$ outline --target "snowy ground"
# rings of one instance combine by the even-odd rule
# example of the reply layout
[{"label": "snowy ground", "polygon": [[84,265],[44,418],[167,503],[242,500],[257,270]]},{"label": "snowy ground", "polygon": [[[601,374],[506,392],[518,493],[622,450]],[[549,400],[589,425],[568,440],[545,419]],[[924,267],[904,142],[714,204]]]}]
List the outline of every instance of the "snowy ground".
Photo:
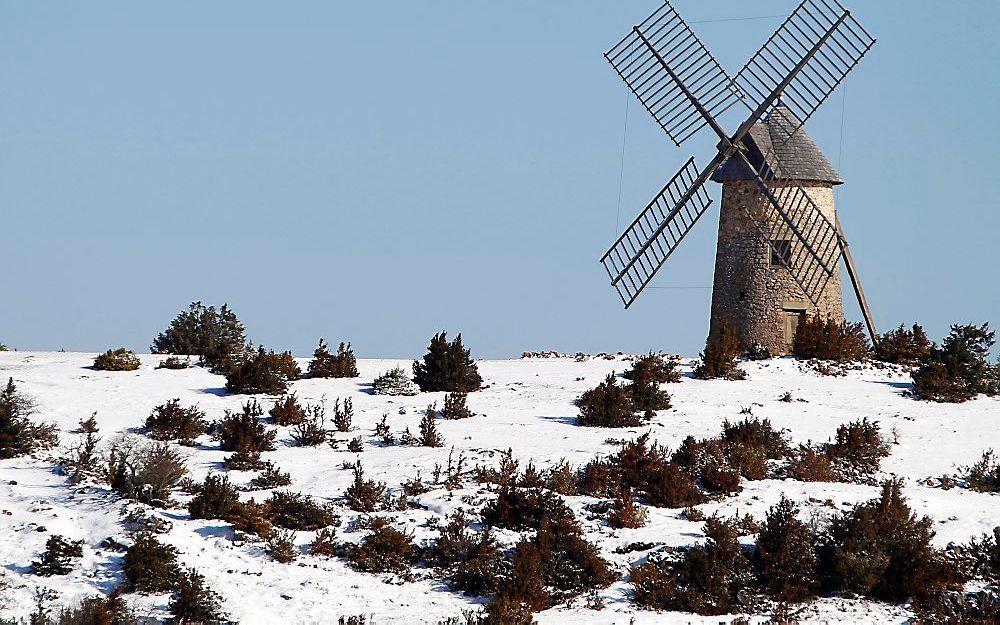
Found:
[{"label": "snowy ground", "polygon": [[[356,432],[337,435],[345,440],[361,434],[367,445],[361,457],[367,475],[395,486],[419,472],[428,480],[436,463],[445,464],[452,445],[469,463],[497,461],[500,451],[512,448],[515,458],[543,467],[563,459],[576,466],[617,449],[608,439],[633,438],[649,429],[653,438],[674,449],[686,435],[716,436],[724,419],[737,420],[743,407],[789,431],[794,442],[826,441],[840,424],[864,417],[879,421],[884,432],[897,440],[882,470],[906,479],[906,495],[916,512],[934,517],[937,544],[967,540],[1000,525],[1000,497],[957,489],[947,491],[920,485],[918,479],[956,473],[957,466],[972,464],[986,448],[1000,449],[1000,399],[982,398],[959,406],[919,402],[903,395],[910,383],[906,373],[869,369],[840,378],[818,376],[789,359],[744,364],[750,379],[741,382],[685,380],[668,386],[675,408],[659,413],[647,428],[614,430],[577,427],[572,400],[612,371],[627,369],[624,359],[480,361],[479,369],[489,388],[468,396],[474,419],[438,422],[448,446],[440,449],[371,445],[373,428],[385,412],[394,432],[416,431],[422,409],[444,396],[433,392],[405,398],[370,395],[370,380],[394,366],[409,367],[409,361],[359,360],[360,378],[345,380],[301,380],[292,385],[303,401],[352,397]],[[234,543],[230,526],[220,521],[195,521],[183,507],[156,512],[174,525],[164,539],[179,548],[181,563],[197,568],[226,600],[226,609],[242,623],[330,623],[340,615],[371,614],[377,623],[434,623],[476,605],[475,601],[448,591],[425,571],[417,570],[417,582],[388,585],[383,577],[354,572],[339,559],[321,560],[306,555],[287,566],[272,561],[255,545]],[[123,504],[97,484],[72,487],[54,467],[53,453],[0,462],[0,617],[24,617],[31,610],[36,587],[52,587],[64,602],[112,590],[120,581],[120,554],[100,546],[109,535],[125,540],[119,514]],[[94,354],[0,352],[0,378],[13,377],[19,388],[39,400],[38,420],[54,422],[60,429],[62,446],[72,441],[79,421],[96,411],[103,439],[139,428],[153,407],[177,396],[184,405],[196,403],[213,419],[245,402],[247,396],[225,396],[222,378],[199,368],[177,371],[153,369],[161,357],[144,355],[140,371],[103,373],[90,368]],[[784,493],[807,510],[828,511],[875,497],[878,489],[872,486],[771,481],[746,482],[740,495],[699,507],[707,513],[762,515]],[[291,488],[336,503],[353,476],[340,466],[356,455],[328,447],[291,448],[287,429],[279,429],[278,450],[264,455],[292,476]],[[680,546],[700,540],[702,524],[685,521],[676,510],[650,508],[648,526],[633,530],[614,530],[579,514],[589,537],[622,572],[637,554],[614,554],[615,549],[639,540]],[[607,607],[599,612],[579,606],[554,608],[537,616],[540,623],[628,624],[726,622],[727,618],[636,611],[627,599],[628,584],[620,581],[602,592]],[[830,622],[901,622],[907,618],[905,609],[871,603],[824,600],[809,606],[802,618]],[[30,565],[53,532],[86,542],[82,565],[67,577],[33,577]],[[434,490],[419,498],[427,509],[388,513],[400,524],[415,530],[417,541],[437,535],[425,525],[431,516],[446,514],[478,491],[472,485],[461,491]],[[205,436],[198,448],[183,448],[194,480],[220,469],[224,454]],[[129,597],[145,613],[163,616],[168,596]],[[581,514],[587,498],[571,498],[571,506]],[[303,545],[312,540],[312,533],[300,532],[296,540]],[[253,474],[232,473],[234,482],[243,483]],[[344,532],[338,535],[357,541],[364,532]],[[798,401],[778,401],[787,390]],[[344,509],[345,526],[354,515]]]}]

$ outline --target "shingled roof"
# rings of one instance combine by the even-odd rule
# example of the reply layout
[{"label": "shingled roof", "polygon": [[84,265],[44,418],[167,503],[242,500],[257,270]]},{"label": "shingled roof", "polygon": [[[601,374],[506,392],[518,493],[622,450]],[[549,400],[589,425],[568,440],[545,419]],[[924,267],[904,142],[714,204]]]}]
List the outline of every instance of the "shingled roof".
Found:
[{"label": "shingled roof", "polygon": [[[788,107],[777,106],[764,121],[753,125],[744,141],[749,149],[748,158],[759,171],[766,155],[767,165],[773,179],[789,179],[799,181],[815,181],[838,185],[844,183],[839,175],[808,134],[801,127],[796,133],[799,123]],[[754,177],[741,158],[730,158],[710,178],[716,182],[750,180]]]}]

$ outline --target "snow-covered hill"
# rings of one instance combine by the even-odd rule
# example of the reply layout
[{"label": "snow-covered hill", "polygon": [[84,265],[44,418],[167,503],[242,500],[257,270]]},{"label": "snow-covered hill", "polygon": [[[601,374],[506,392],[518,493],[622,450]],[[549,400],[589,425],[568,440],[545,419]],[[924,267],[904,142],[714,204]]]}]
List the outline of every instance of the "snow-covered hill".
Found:
[{"label": "snow-covered hill", "polygon": [[[957,488],[948,490],[921,485],[921,479],[955,473],[958,466],[972,464],[989,447],[1000,449],[1000,398],[982,398],[960,405],[935,404],[907,398],[908,374],[890,369],[865,369],[840,377],[821,377],[790,358],[746,364],[748,381],[700,381],[686,375],[681,383],[668,385],[674,408],[658,413],[646,428],[615,430],[577,427],[572,400],[612,371],[622,372],[629,365],[621,356],[613,360],[550,358],[478,362],[488,388],[468,396],[475,418],[438,422],[447,446],[438,449],[376,445],[372,430],[385,413],[393,432],[416,431],[423,409],[432,402],[442,403],[443,393],[423,393],[409,398],[371,395],[372,378],[395,366],[409,367],[409,361],[359,360],[359,379],[305,379],[292,384],[301,401],[353,398],[355,432],[336,435],[344,441],[360,434],[367,444],[360,455],[324,446],[304,448],[290,446],[288,428],[279,428],[278,449],[264,456],[292,476],[291,489],[336,503],[354,476],[341,465],[360,456],[367,475],[395,487],[420,472],[426,480],[452,453],[465,455],[467,464],[496,463],[502,450],[512,449],[515,458],[543,467],[564,459],[575,466],[617,449],[611,439],[632,438],[647,431],[659,442],[674,449],[685,436],[717,436],[724,419],[737,420],[743,407],[789,431],[793,442],[826,441],[839,425],[864,417],[877,421],[895,443],[881,470],[905,478],[907,498],[916,512],[935,518],[936,544],[964,541],[1000,525],[1000,497]],[[448,591],[437,579],[417,568],[415,582],[387,584],[382,577],[356,572],[340,560],[303,556],[289,566],[272,561],[258,545],[235,542],[228,523],[191,519],[183,507],[155,512],[174,526],[162,539],[178,547],[182,564],[195,567],[224,598],[226,609],[241,623],[330,623],[339,615],[372,614],[376,623],[433,623],[477,605],[476,601]],[[121,553],[101,547],[108,536],[124,540],[120,514],[123,505],[102,484],[71,485],[54,464],[59,450],[0,462],[0,617],[24,617],[32,610],[36,587],[53,587],[62,602],[110,591],[120,582]],[[63,447],[75,439],[78,422],[96,412],[103,439],[139,429],[152,407],[178,397],[183,405],[197,404],[214,420],[248,399],[223,393],[224,379],[198,367],[178,371],[155,369],[159,356],[142,356],[142,368],[132,372],[104,372],[91,369],[94,354],[0,352],[0,379],[9,377],[40,404],[35,420],[55,422]],[[707,514],[750,514],[760,518],[783,493],[806,509],[829,510],[826,501],[841,509],[877,496],[877,486],[766,480],[745,483],[740,495],[698,507]],[[646,528],[616,530],[584,515],[585,496],[568,499],[603,556],[623,573],[637,555],[614,553],[617,548],[640,540],[681,546],[699,540],[702,526],[684,519],[677,510],[650,508]],[[628,585],[621,580],[603,591],[604,610],[562,606],[537,615],[539,623],[609,623],[720,622],[726,619],[638,612],[628,600]],[[473,484],[452,493],[440,488],[418,497],[425,509],[385,513],[413,530],[418,541],[436,536],[426,521],[446,514],[479,489]],[[43,549],[46,539],[55,533],[86,541],[82,565],[66,577],[35,577],[29,565]],[[855,622],[903,621],[906,610],[874,603],[821,600],[811,612],[816,619]],[[221,470],[224,453],[205,435],[197,448],[181,447],[194,481]],[[145,613],[165,615],[166,595],[128,596]],[[357,541],[347,527],[354,514],[345,508],[340,536]],[[234,483],[244,483],[252,474],[230,472]],[[296,540],[304,546],[313,533],[300,532]],[[790,391],[792,402],[778,399]]]}]

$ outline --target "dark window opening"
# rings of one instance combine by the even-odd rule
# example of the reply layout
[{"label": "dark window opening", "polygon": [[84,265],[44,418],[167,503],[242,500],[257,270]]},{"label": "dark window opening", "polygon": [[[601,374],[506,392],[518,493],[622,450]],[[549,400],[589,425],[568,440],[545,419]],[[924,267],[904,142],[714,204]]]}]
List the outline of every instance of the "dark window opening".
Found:
[{"label": "dark window opening", "polygon": [[770,247],[771,251],[770,258],[770,266],[791,266],[791,241],[787,240],[772,240]]}]

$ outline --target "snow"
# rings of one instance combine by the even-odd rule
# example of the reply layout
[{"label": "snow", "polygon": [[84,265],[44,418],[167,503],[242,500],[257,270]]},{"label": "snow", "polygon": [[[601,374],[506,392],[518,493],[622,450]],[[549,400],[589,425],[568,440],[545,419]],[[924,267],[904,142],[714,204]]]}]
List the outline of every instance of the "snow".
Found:
[{"label": "snow", "polygon": [[[824,377],[791,359],[746,363],[747,381],[703,381],[690,378],[692,360],[684,360],[684,381],[667,386],[674,408],[659,412],[647,428],[610,429],[576,427],[572,400],[613,371],[623,372],[628,365],[623,356],[612,359],[529,358],[510,361],[479,361],[479,369],[488,387],[467,399],[475,418],[439,422],[445,448],[380,447],[371,430],[386,412],[393,432],[417,431],[422,411],[431,403],[442,404],[444,393],[423,393],[410,397],[372,395],[369,386],[375,377],[408,361],[359,360],[360,378],[300,380],[291,386],[303,402],[353,398],[355,431],[334,435],[344,442],[360,434],[366,442],[361,458],[367,477],[386,482],[392,489],[419,472],[428,481],[437,465],[464,454],[467,466],[495,462],[508,447],[518,461],[544,467],[564,459],[577,467],[596,455],[615,452],[614,439],[629,439],[650,430],[653,439],[674,449],[687,436],[716,436],[724,420],[740,420],[743,407],[790,431],[793,442],[826,441],[841,424],[867,416],[897,441],[883,464],[883,475],[903,477],[913,510],[935,518],[936,544],[965,541],[1000,525],[1000,500],[996,495],[928,487],[919,481],[956,472],[990,447],[1000,449],[1000,398],[981,398],[958,406],[920,402],[906,396],[909,374],[893,368],[853,370],[843,377]],[[481,601],[450,592],[427,570],[415,569],[416,580],[409,583],[353,571],[342,560],[303,556],[288,566],[271,561],[256,544],[235,542],[229,525],[220,521],[191,520],[183,507],[153,512],[173,525],[163,539],[179,549],[181,563],[196,568],[223,597],[227,611],[242,623],[329,623],[341,615],[371,614],[377,623],[433,623],[479,605]],[[120,553],[101,546],[108,536],[127,542],[120,514],[125,505],[100,484],[71,485],[55,468],[56,451],[0,462],[0,617],[25,617],[32,609],[36,588],[51,588],[63,602],[110,591],[120,582]],[[63,447],[75,440],[78,422],[96,412],[103,440],[139,429],[152,408],[172,398],[201,407],[211,420],[241,406],[247,396],[225,396],[223,378],[198,367],[182,370],[154,369],[162,357],[141,355],[142,367],[135,372],[100,372],[90,368],[95,354],[0,352],[0,378],[13,377],[19,389],[39,400],[38,420],[56,423]],[[746,483],[740,495],[698,507],[707,514],[750,514],[759,519],[783,492],[810,513],[825,514],[877,496],[877,486],[766,480]],[[650,508],[646,528],[614,530],[582,513],[588,497],[569,498],[591,539],[617,570],[623,571],[642,553],[618,554],[614,550],[637,541],[679,546],[700,540],[702,524],[686,521],[677,510]],[[279,428],[278,449],[264,457],[292,475],[291,489],[336,503],[354,476],[341,465],[356,458],[344,449],[291,447],[288,428]],[[541,624],[578,624],[725,622],[726,618],[637,611],[628,601],[628,585],[621,580],[601,593],[606,607],[600,612],[583,607],[583,600],[536,615]],[[903,607],[861,601],[821,600],[804,609],[802,620],[834,622],[904,622],[909,615]],[[472,484],[459,491],[434,490],[418,498],[426,509],[385,513],[424,541],[437,535],[426,523],[483,494]],[[32,575],[30,565],[53,533],[86,541],[82,564],[68,576],[43,578]],[[205,436],[197,448],[182,448],[195,481],[220,470],[224,454]],[[164,617],[168,595],[128,596],[143,614]],[[365,533],[349,531],[354,513],[344,509],[338,536],[358,541]],[[231,472],[233,481],[245,484],[254,474]],[[299,531],[295,541],[304,546],[314,534]],[[787,390],[793,402],[778,400]],[[260,399],[267,410],[273,399]],[[252,493],[259,501],[267,492]]]}]

